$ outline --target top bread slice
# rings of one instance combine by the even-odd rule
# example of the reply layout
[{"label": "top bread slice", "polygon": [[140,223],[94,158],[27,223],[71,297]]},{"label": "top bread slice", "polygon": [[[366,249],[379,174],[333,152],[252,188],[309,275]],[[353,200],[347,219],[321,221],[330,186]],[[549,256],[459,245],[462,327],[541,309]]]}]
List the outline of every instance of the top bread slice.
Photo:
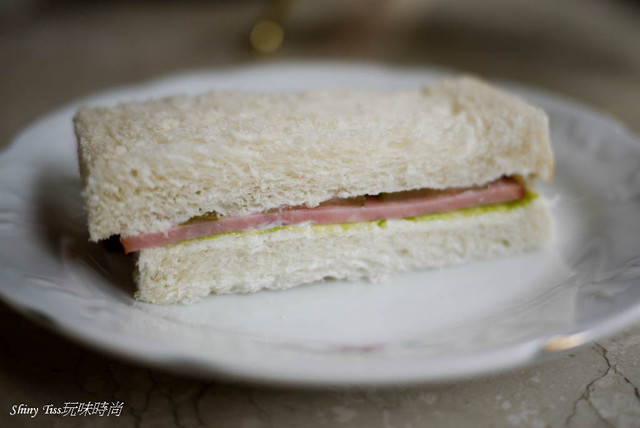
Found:
[{"label": "top bread slice", "polygon": [[214,211],[222,215],[240,215],[285,206],[307,205],[311,207],[334,197],[346,197],[423,188],[465,187],[485,183],[504,175],[551,180],[553,168],[553,157],[549,143],[548,118],[542,111],[471,76],[445,80],[420,89],[395,91],[325,90],[274,93],[212,92],[192,97],[181,96],[124,104],[107,108],[81,108],[74,119],[85,203],[91,240],[100,240],[115,234],[126,236],[160,231],[204,213]]}]

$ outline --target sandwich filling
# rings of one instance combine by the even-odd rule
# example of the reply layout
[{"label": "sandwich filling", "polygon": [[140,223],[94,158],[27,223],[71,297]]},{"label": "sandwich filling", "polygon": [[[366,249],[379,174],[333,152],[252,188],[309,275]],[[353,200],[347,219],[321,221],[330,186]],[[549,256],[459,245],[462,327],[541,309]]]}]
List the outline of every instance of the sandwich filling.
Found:
[{"label": "sandwich filling", "polygon": [[409,218],[436,213],[441,213],[482,206],[498,204],[525,199],[526,190],[519,181],[511,177],[503,177],[485,185],[466,188],[455,188],[442,190],[426,189],[389,193],[383,193],[374,196],[368,195],[352,198],[335,198],[311,208],[305,206],[283,207],[260,213],[255,213],[242,216],[219,216],[215,213],[209,213],[189,220],[162,232],[135,235],[124,237],[120,239],[126,253],[187,240],[207,237],[227,233],[270,228],[303,223],[314,224],[329,224],[352,223],[379,220]]}]

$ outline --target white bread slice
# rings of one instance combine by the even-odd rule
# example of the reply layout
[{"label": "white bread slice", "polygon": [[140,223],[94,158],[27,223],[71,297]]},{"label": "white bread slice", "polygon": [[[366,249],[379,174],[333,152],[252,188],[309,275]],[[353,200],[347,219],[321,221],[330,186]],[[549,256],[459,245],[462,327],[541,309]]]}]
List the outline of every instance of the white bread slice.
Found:
[{"label": "white bread slice", "polygon": [[[111,108],[83,108],[75,115],[75,124],[90,236],[95,241],[118,233],[124,236],[161,231],[195,216],[214,211],[223,215],[238,215],[289,205],[315,205],[327,199],[423,188],[466,187],[485,183],[504,175],[518,174],[526,178],[552,179],[553,160],[549,142],[547,117],[543,111],[474,78],[465,77],[443,81],[421,89],[397,91],[324,90],[295,93],[269,93],[215,92],[193,97],[182,96],[121,105]],[[147,261],[151,252],[141,258]]]},{"label": "white bread slice", "polygon": [[194,302],[211,293],[237,293],[254,292],[261,289],[283,289],[328,278],[348,279],[367,278],[377,280],[392,273],[427,268],[436,268],[506,255],[533,248],[550,240],[552,236],[552,222],[545,202],[540,196],[520,202],[427,216],[422,221],[400,220],[357,223],[348,226],[338,225],[317,226],[305,225],[290,226],[266,233],[262,231],[237,233],[143,250],[139,253],[136,298],[150,303],[165,304]]}]

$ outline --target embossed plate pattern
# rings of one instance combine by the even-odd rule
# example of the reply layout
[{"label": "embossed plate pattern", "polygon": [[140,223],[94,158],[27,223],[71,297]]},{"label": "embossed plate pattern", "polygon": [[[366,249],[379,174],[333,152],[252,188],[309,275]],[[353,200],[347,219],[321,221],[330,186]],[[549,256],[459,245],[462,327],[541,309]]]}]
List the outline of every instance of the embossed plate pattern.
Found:
[{"label": "embossed plate pattern", "polygon": [[206,376],[225,376],[258,381],[313,385],[406,383],[450,380],[525,365],[601,338],[640,321],[640,141],[614,120],[560,97],[510,84],[500,85],[548,111],[557,163],[554,183],[538,187],[552,202],[558,240],[537,252],[448,269],[398,275],[381,284],[334,281],[284,291],[235,296],[213,296],[193,306],[154,306],[132,301],[132,259],[89,243],[80,198],[80,187],[71,118],[80,104],[112,104],[119,101],[180,93],[196,93],[211,89],[273,90],[344,86],[379,88],[415,87],[443,76],[446,72],[420,69],[396,69],[362,64],[288,63],[177,75],[137,86],[112,90],[77,101],[47,115],[23,131],[0,157],[0,294],[5,301],[60,332],[90,346],[156,366]]}]

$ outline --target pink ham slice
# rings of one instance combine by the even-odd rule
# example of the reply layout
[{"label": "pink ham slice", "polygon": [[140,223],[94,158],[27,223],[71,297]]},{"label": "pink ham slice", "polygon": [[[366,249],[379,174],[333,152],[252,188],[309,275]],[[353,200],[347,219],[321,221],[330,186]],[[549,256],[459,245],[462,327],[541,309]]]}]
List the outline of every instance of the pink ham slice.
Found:
[{"label": "pink ham slice", "polygon": [[322,224],[343,223],[413,217],[433,213],[444,212],[483,205],[499,203],[522,199],[525,193],[523,186],[513,178],[501,178],[485,186],[461,189],[452,189],[439,191],[427,190],[394,193],[377,196],[366,196],[363,204],[355,199],[350,203],[338,200],[332,200],[314,208],[296,207],[270,211],[266,213],[256,213],[243,216],[230,216],[208,221],[196,222],[175,226],[165,232],[161,232],[122,237],[121,241],[126,253],[191,239],[200,238],[225,233],[303,223]]}]

